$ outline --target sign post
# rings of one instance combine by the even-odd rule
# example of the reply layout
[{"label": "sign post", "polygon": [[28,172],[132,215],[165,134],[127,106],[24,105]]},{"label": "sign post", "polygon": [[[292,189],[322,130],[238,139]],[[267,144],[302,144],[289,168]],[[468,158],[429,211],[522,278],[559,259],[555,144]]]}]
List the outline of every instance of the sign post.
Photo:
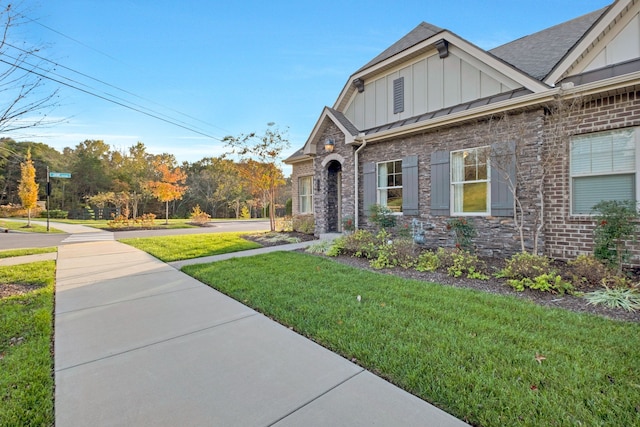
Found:
[{"label": "sign post", "polygon": [[50,178],[62,178],[67,179],[71,178],[71,173],[53,172],[49,172],[49,168],[47,165],[47,223],[47,232],[49,232],[50,226],[50,216],[49,212],[50,208],[50,203],[51,187]]}]

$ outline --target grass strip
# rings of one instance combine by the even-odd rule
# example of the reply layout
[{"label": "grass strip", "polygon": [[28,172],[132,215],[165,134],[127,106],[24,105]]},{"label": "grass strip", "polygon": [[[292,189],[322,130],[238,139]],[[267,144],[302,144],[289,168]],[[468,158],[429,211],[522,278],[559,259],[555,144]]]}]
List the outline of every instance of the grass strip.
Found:
[{"label": "grass strip", "polygon": [[259,256],[183,267],[185,272],[327,347],[457,417],[474,425],[489,426],[556,426],[597,425],[618,426],[640,425],[640,325],[615,321],[595,316],[542,307],[517,298],[405,279],[346,266],[329,259],[301,253],[278,252]]},{"label": "grass strip", "polygon": [[0,426],[49,426],[54,424],[54,394],[53,363],[51,350],[52,330],[53,296],[55,273],[55,261],[45,261],[9,267],[0,267],[0,286],[12,283],[32,284],[42,286],[27,294],[0,299]]},{"label": "grass strip", "polygon": [[4,250],[0,251],[0,259],[5,258],[17,257],[22,256],[39,254],[50,253],[57,251],[57,247],[48,247],[46,248],[30,248],[26,249]]},{"label": "grass strip", "polygon": [[127,244],[147,252],[164,262],[168,262],[202,257],[259,248],[262,245],[243,239],[241,236],[247,233],[235,232],[230,233],[211,233],[187,235],[121,239],[120,242]]},{"label": "grass strip", "polygon": [[[27,222],[25,221],[0,220],[0,228],[16,231],[35,233],[47,233],[46,226],[41,225],[37,224],[31,223],[30,227],[27,227]],[[48,233],[63,233],[63,231],[54,228],[50,226],[50,229]],[[40,219],[37,220],[40,221]]]}]

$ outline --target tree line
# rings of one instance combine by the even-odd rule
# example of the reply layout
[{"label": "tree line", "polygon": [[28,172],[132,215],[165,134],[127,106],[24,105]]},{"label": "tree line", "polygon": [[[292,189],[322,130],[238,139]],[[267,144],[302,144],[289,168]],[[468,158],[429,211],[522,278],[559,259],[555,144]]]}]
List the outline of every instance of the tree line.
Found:
[{"label": "tree line", "polygon": [[[33,142],[17,142],[10,138],[0,138],[0,205],[17,205],[21,203],[19,192],[21,177],[21,166],[29,154],[35,170],[35,181],[38,185],[38,200],[45,201],[47,194],[47,171],[70,173],[72,178],[50,178],[50,210],[67,211],[70,217],[108,211],[107,219],[116,214],[134,218],[145,213],[152,213],[160,217],[188,218],[197,206],[213,218],[245,218],[268,217],[270,211],[281,215],[285,214],[291,192],[290,181],[284,177],[274,158],[260,157],[259,152],[256,160],[244,156],[235,161],[225,155],[218,157],[205,157],[193,163],[186,162],[178,163],[172,154],[150,154],[143,143],[139,142],[125,150],[115,150],[102,140],[86,140],[71,148],[67,147],[61,152],[43,143]],[[239,138],[227,137],[226,142],[233,148],[247,142],[244,136]],[[253,154],[253,148],[245,145],[239,154]]]}]

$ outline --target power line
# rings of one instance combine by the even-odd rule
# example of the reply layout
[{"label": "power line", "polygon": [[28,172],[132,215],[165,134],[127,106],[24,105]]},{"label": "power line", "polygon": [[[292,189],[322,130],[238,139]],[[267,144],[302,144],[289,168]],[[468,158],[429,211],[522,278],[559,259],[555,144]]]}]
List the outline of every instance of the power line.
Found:
[{"label": "power line", "polygon": [[176,122],[139,109],[123,103],[92,92],[62,81],[23,67],[9,62],[3,59],[0,59],[1,62],[11,66],[46,79],[60,84],[82,92],[106,101],[137,112],[173,125],[195,133],[218,141],[222,141],[222,139]]},{"label": "power line", "polygon": [[[152,100],[138,95],[132,92],[107,82],[71,68],[64,65],[41,56],[34,53],[13,45],[5,41],[5,45],[29,55],[50,63],[58,67],[62,68],[89,79],[127,94],[156,105],[206,125],[216,128],[225,132],[229,132],[229,131],[195,117],[156,102]],[[82,85],[90,88],[90,86],[61,75],[57,74],[58,76]],[[124,99],[110,94],[109,95],[121,100],[125,101]],[[51,30],[64,36],[65,35],[52,29]],[[76,40],[66,36],[65,37],[77,42]],[[147,108],[137,104],[133,104],[143,108]],[[169,116],[158,112],[167,118]],[[78,42],[80,45],[87,46],[82,43]],[[45,28],[50,29],[50,28],[43,25]],[[37,67],[41,69],[43,67]],[[93,88],[91,89],[98,90]]]},{"label": "power line", "polygon": [[[168,120],[174,121],[182,124],[186,126],[190,126],[187,122],[173,118],[168,115],[151,109],[139,104],[137,104],[126,99],[120,97],[116,95],[101,91],[105,95],[129,104],[152,113],[159,116],[162,116]],[[70,78],[66,76],[45,69],[40,66],[23,61],[26,64],[35,69],[54,75],[78,85],[88,88],[87,93],[90,90],[95,91],[100,90],[84,83]],[[22,59],[8,55],[5,51],[4,56],[19,62]],[[105,82],[106,85],[114,87],[119,90],[118,88]],[[28,54],[28,52],[18,48],[18,50],[22,51]],[[32,56],[40,58],[37,54]],[[54,61],[48,61],[50,62],[57,65]],[[69,67],[60,66],[67,69]],[[200,128],[199,127],[198,130],[205,131]],[[47,61],[44,57],[43,60]],[[70,85],[68,86],[76,88]],[[196,128],[192,126],[191,128]],[[13,47],[15,46],[9,45]]]}]

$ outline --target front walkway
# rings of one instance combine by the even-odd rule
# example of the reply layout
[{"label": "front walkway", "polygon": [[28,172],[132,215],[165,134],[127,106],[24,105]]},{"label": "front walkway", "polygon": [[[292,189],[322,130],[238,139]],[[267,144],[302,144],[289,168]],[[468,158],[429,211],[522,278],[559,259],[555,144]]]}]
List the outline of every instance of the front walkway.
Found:
[{"label": "front walkway", "polygon": [[143,252],[123,244],[112,241],[73,244],[59,247],[57,271],[55,326],[56,427],[84,426],[457,426],[466,424],[320,346]]}]

